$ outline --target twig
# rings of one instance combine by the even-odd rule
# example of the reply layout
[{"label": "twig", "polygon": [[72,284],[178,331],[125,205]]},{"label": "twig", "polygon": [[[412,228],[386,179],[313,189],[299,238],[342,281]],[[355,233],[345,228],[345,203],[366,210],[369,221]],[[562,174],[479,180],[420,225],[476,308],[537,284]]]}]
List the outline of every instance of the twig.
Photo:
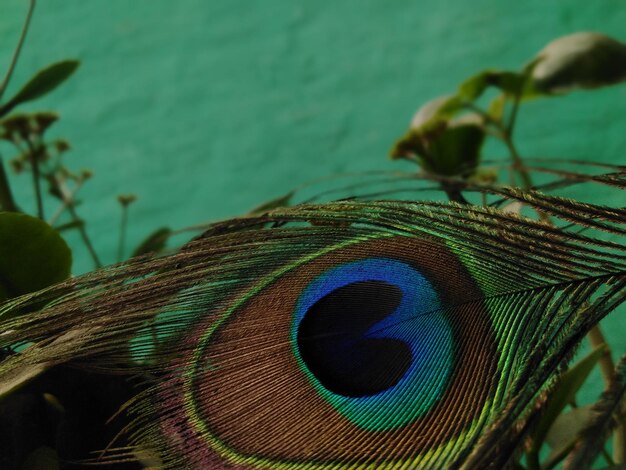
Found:
[{"label": "twig", "polygon": [[506,131],[507,135],[512,136],[513,131],[518,113],[520,103],[521,99],[521,95],[523,88],[523,82],[515,96],[513,101],[513,105],[507,126],[506,127]]},{"label": "twig", "polygon": [[29,139],[25,139],[30,154],[31,160],[32,171],[33,179],[33,183],[35,191],[37,207],[37,213],[39,218],[43,220],[45,218],[44,215],[43,200],[41,190],[39,165],[38,154],[42,148],[40,144],[35,147]]},{"label": "twig", "polygon": [[39,179],[39,170],[38,163],[33,159],[32,166],[33,170],[32,172],[33,178],[33,182],[35,190],[37,206],[37,214],[39,218],[43,220],[44,218],[43,202],[41,193],[41,189]]},{"label": "twig", "polygon": [[0,101],[5,91],[8,86],[14,70],[27,34],[32,16],[35,8],[36,0],[30,0],[30,4],[20,36],[18,43],[14,51],[9,67],[1,85],[0,86]]},{"label": "twig", "polygon": [[85,181],[81,179],[77,181],[76,186],[72,190],[66,191],[59,185],[62,192],[63,198],[62,203],[50,219],[49,218],[48,224],[52,226],[57,222],[59,218],[74,200],[75,195],[82,186]]},{"label": "twig", "polygon": [[124,249],[127,225],[128,213],[128,206],[123,204],[122,207],[121,219],[120,228],[120,233],[118,245],[118,249],[117,262],[121,262],[123,258]]},{"label": "twig", "polygon": [[[96,268],[102,267],[102,264],[90,240],[85,228],[84,224],[79,224],[78,229],[84,244],[88,250]],[[73,220],[77,222],[81,220],[76,212],[73,202],[67,208],[71,215]]]},{"label": "twig", "polygon": [[73,196],[78,189],[79,185],[75,188],[73,192],[68,190],[62,181],[56,176],[54,177],[57,186],[62,195],[65,207],[71,215],[73,223],[75,221],[80,234],[81,238],[87,249],[93,261],[96,268],[102,267],[102,264],[85,229],[85,225],[77,214],[75,207],[75,203]]}]

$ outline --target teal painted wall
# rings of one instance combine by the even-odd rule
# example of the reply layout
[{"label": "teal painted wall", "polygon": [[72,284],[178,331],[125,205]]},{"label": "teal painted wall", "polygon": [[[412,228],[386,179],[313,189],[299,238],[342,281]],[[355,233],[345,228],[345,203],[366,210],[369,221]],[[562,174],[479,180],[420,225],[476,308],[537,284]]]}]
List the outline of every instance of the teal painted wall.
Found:
[{"label": "teal painted wall", "polygon": [[[96,175],[82,193],[85,204],[81,207],[96,245],[107,263],[115,260],[119,211],[114,195],[134,191],[140,199],[132,208],[130,244],[163,224],[178,228],[204,221],[235,215],[312,178],[344,171],[407,168],[387,160],[389,146],[403,132],[416,108],[424,101],[450,91],[466,76],[487,67],[518,68],[554,37],[582,30],[595,30],[626,40],[626,3],[622,0],[529,1],[479,0],[410,1],[406,0],[288,0],[40,0],[12,90],[47,63],[68,57],[81,59],[82,67],[70,82],[32,107],[56,109],[64,116],[55,133],[71,140],[74,149],[66,159],[71,168],[91,168]],[[518,131],[521,152],[527,155],[556,156],[626,164],[626,85],[589,93],[574,93],[557,101],[537,101],[522,108]],[[7,64],[25,13],[27,0],[0,0],[0,64]],[[607,334],[620,351],[626,350],[624,320],[614,316]],[[29,180],[22,178],[18,190],[22,205],[33,204]],[[90,270],[89,258],[79,248],[74,272]]]}]

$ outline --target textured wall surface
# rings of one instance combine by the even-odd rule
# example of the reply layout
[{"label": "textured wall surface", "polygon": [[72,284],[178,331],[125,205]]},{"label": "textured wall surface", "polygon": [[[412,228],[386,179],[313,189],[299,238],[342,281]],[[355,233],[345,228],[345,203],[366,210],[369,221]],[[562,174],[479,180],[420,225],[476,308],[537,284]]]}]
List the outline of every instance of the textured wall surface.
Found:
[{"label": "textured wall surface", "polygon": [[[72,168],[90,167],[96,174],[81,194],[86,203],[81,207],[96,245],[107,263],[115,260],[119,208],[114,195],[134,191],[140,199],[132,208],[130,239],[132,245],[158,226],[180,227],[238,214],[309,179],[342,171],[402,168],[402,164],[387,161],[389,145],[404,131],[415,109],[424,101],[452,90],[467,76],[486,67],[518,68],[554,37],[582,30],[595,30],[626,40],[626,4],[623,0],[561,1],[442,0],[437,2],[401,0],[289,0],[40,0],[10,92],[45,64],[64,58],[79,58],[83,65],[72,80],[32,107],[55,109],[63,115],[55,134],[69,139],[74,146],[66,161]],[[626,163],[626,85],[591,93],[574,93],[556,102],[545,100],[527,105],[521,112],[518,134],[522,154]],[[27,0],[0,0],[0,64],[4,67],[15,44],[26,8]],[[21,178],[18,191],[22,206],[34,205],[29,179]],[[91,269],[88,257],[78,249],[74,272]],[[626,350],[625,330],[611,327],[608,335]]]}]

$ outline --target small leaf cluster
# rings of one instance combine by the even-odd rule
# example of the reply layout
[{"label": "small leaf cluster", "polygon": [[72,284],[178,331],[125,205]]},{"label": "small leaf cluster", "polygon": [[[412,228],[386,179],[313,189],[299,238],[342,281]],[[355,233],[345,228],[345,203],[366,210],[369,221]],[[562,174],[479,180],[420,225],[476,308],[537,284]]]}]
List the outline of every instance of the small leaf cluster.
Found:
[{"label": "small leaf cluster", "polygon": [[[417,162],[425,172],[446,177],[468,178],[474,175],[481,159],[484,140],[490,136],[501,140],[509,149],[516,164],[519,157],[512,141],[513,132],[520,104],[528,100],[555,96],[579,89],[592,89],[619,83],[626,80],[626,44],[599,33],[581,32],[559,38],[549,43],[527,64],[517,71],[505,70],[485,70],[463,81],[454,93],[428,102],[417,111],[406,134],[396,142],[390,152],[392,159],[405,159]],[[484,109],[479,104],[488,90],[495,90],[496,94]]]}]

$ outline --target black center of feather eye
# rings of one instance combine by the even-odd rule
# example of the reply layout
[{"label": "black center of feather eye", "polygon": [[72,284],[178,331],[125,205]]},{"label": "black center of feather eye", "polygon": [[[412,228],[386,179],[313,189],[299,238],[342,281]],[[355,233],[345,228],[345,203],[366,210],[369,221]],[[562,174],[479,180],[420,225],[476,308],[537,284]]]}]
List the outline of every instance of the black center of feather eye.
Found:
[{"label": "black center of feather eye", "polygon": [[340,287],[320,299],[307,310],[299,326],[297,337],[298,348],[301,356],[309,369],[327,389],[340,395],[351,397],[371,396],[391,388],[400,380],[409,367],[412,359],[411,350],[405,342],[391,338],[374,338],[367,336],[368,329],[395,311],[402,298],[402,291],[394,285],[381,281],[360,281]]}]

